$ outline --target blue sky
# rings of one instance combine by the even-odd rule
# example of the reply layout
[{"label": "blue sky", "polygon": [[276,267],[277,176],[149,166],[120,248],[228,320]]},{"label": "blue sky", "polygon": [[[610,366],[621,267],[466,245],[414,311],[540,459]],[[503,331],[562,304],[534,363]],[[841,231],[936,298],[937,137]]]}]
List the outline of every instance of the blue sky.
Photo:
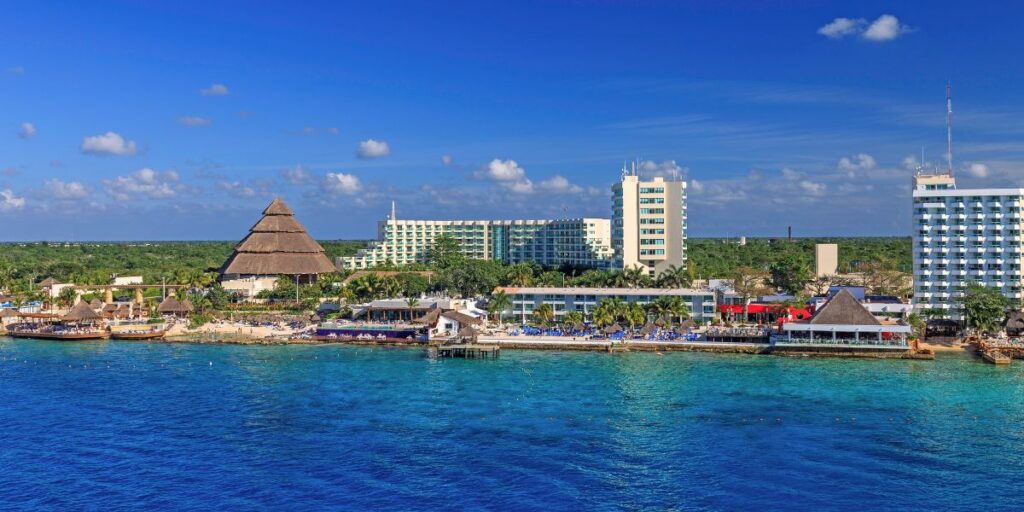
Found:
[{"label": "blue sky", "polygon": [[888,2],[786,2],[770,7],[760,2],[728,1],[677,5],[673,2],[257,2],[36,2],[7,7],[2,24],[5,40],[0,57],[0,240],[239,239],[275,194],[285,198],[317,239],[371,238],[393,199],[402,218],[532,218],[610,215],[609,188],[624,160],[640,159],[651,172],[680,172],[690,179],[690,227],[692,236],[781,235],[790,224],[797,235],[904,235],[909,232],[909,178],[923,146],[927,163],[944,161],[944,90],[947,79],[954,84],[955,166],[962,186],[1020,186],[1024,179],[1023,102],[1018,88],[1024,68],[1012,65],[1024,51],[1018,25],[1022,8],[994,3]]}]

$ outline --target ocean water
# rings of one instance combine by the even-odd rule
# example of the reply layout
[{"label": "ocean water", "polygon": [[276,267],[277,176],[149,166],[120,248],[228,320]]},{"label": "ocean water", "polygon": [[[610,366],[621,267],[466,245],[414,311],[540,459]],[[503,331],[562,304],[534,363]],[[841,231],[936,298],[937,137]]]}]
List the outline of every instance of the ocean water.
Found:
[{"label": "ocean water", "polygon": [[0,339],[0,509],[204,510],[418,510],[441,509],[544,510],[1024,510],[1024,363],[1001,369],[957,354],[934,361],[868,361],[736,355],[506,351],[496,360],[431,360],[422,350],[334,346],[231,346],[118,342],[70,343]]}]

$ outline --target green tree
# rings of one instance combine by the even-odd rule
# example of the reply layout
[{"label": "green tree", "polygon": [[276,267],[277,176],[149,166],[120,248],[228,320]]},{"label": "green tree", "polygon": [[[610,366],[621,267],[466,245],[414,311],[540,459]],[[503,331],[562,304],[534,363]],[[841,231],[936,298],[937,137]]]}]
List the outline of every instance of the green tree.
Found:
[{"label": "green tree", "polygon": [[750,267],[740,267],[735,272],[733,279],[733,290],[743,298],[743,313],[745,322],[748,312],[748,304],[750,299],[764,294],[769,291],[767,284],[768,276],[766,272]]},{"label": "green tree", "polygon": [[657,286],[661,288],[684,288],[691,285],[691,278],[687,271],[684,267],[673,265],[669,265],[663,272],[658,275],[656,282]]},{"label": "green tree", "polygon": [[651,283],[651,279],[646,269],[641,267],[630,267],[623,270],[622,275],[624,282],[631,288],[637,288],[649,286]]},{"label": "green tree", "polygon": [[572,327],[582,322],[583,320],[583,316],[581,312],[577,311],[567,311],[563,318],[563,324],[571,328]]},{"label": "green tree", "polygon": [[213,309],[224,309],[230,301],[230,296],[226,290],[219,284],[215,284],[208,289],[207,296]]},{"label": "green tree", "polygon": [[466,259],[459,243],[455,238],[450,235],[444,234],[435,238],[433,245],[429,250],[427,254],[427,261],[436,268],[442,270],[450,269],[459,265]]},{"label": "green tree", "polygon": [[510,297],[506,292],[499,290],[491,295],[490,299],[488,302],[488,316],[496,320],[500,323],[503,312],[511,308],[512,303]]},{"label": "green tree", "polygon": [[630,303],[623,308],[622,315],[625,321],[629,324],[631,329],[635,329],[638,324],[641,324],[645,321],[646,313],[644,309],[640,304],[634,303]]},{"label": "green tree", "polygon": [[64,287],[58,294],[56,301],[58,305],[64,308],[69,308],[75,304],[78,298],[78,294],[76,290],[70,287]]},{"label": "green tree", "polygon": [[773,262],[769,267],[770,280],[773,286],[786,293],[793,294],[801,293],[811,279],[811,274],[807,266],[803,262],[793,258],[787,258]]},{"label": "green tree", "polygon": [[535,321],[542,325],[549,325],[554,318],[554,312],[551,304],[544,303],[540,305],[533,310],[532,317]]},{"label": "green tree", "polygon": [[534,280],[534,271],[531,265],[527,263],[518,263],[510,268],[507,276],[508,284],[514,287],[527,287],[532,285]]},{"label": "green tree", "polygon": [[1010,306],[1009,300],[996,288],[988,287],[975,283],[967,286],[962,301],[962,305],[965,312],[968,324],[983,333],[994,333],[998,331],[1005,316],[1006,309]]}]

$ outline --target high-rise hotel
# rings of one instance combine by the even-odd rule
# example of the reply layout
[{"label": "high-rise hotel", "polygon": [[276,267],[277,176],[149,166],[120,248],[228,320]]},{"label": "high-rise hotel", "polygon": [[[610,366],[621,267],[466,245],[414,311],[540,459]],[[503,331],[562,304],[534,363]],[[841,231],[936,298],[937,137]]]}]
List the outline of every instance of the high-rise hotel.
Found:
[{"label": "high-rise hotel", "polygon": [[347,269],[363,269],[385,264],[426,263],[429,251],[439,236],[447,235],[456,239],[465,254],[470,258],[496,260],[509,263],[532,262],[551,267],[566,265],[597,268],[643,268],[654,277],[670,267],[684,268],[686,263],[686,183],[679,177],[640,177],[634,164],[632,170],[623,169],[621,180],[613,185],[613,217],[536,220],[398,220],[393,209],[388,219],[379,222],[377,240],[354,256],[337,258],[337,267]]},{"label": "high-rise hotel", "polygon": [[942,310],[949,319],[964,320],[961,299],[969,282],[996,288],[1017,304],[1021,300],[1022,228],[1021,206],[1024,201],[1024,189],[1009,188],[995,189],[957,189],[952,173],[923,174],[919,172],[913,179],[913,243],[914,283],[913,306],[919,312],[926,309]]},{"label": "high-rise hotel", "polygon": [[641,268],[646,270],[654,277],[672,266],[684,268],[687,260],[686,247],[687,210],[686,205],[686,182],[680,177],[653,177],[645,179],[638,175],[635,163],[631,170],[623,169],[621,180],[612,186],[613,202],[612,233],[612,243],[618,268]]}]

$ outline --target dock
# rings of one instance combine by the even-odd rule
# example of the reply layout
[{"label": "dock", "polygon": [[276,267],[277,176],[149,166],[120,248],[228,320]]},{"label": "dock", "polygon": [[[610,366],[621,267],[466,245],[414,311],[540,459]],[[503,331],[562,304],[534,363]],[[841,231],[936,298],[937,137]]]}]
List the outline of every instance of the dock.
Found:
[{"label": "dock", "polygon": [[496,345],[488,345],[472,343],[466,343],[464,344],[448,344],[439,346],[435,349],[438,357],[473,359],[496,359],[500,353],[500,347]]},{"label": "dock", "polygon": [[1011,362],[1011,357],[1003,352],[996,350],[990,349],[982,352],[981,355],[983,360],[996,365],[1009,365]]}]

